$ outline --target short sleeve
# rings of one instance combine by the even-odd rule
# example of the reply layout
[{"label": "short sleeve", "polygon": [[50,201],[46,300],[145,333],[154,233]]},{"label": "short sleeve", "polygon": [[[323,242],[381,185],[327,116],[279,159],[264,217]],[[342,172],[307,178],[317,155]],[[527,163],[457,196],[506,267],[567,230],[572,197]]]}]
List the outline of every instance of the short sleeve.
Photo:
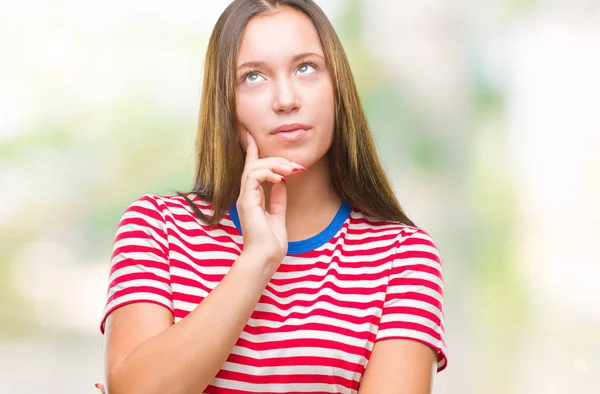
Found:
[{"label": "short sleeve", "polygon": [[416,229],[409,234],[404,236],[399,242],[391,270],[380,324],[375,342],[387,339],[412,339],[428,345],[438,353],[437,370],[441,371],[446,367],[447,363],[445,337],[443,317],[443,278],[441,260],[436,246],[428,234],[424,231]]},{"label": "short sleeve", "polygon": [[138,302],[145,302],[158,304],[168,309],[173,313],[173,306],[171,288],[168,252],[168,243],[165,220],[154,197],[147,195],[140,198],[127,208],[120,220],[116,234],[110,265],[110,272],[106,304],[101,321],[100,328],[103,334],[106,319],[111,312],[122,306]]}]

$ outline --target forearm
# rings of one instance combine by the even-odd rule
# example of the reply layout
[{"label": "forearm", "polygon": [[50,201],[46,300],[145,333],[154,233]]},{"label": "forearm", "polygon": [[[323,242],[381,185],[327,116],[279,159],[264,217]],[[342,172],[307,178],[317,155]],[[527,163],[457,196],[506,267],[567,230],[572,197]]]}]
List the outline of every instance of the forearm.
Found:
[{"label": "forearm", "polygon": [[197,394],[202,392],[218,372],[230,353],[257,304],[263,290],[270,278],[270,270],[259,268],[267,265],[261,261],[252,261],[256,257],[241,255],[224,278],[206,298],[187,317],[155,337],[142,344],[130,354],[107,380],[108,394],[152,394],[156,393],[185,394]]}]

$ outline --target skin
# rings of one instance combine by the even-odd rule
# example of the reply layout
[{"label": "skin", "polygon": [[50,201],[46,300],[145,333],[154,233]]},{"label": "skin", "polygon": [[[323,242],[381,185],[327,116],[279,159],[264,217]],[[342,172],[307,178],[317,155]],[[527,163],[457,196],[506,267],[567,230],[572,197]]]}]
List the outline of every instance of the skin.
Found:
[{"label": "skin", "polygon": [[[327,68],[319,37],[310,19],[300,12],[285,8],[273,13],[264,14],[250,20],[244,33],[237,63],[236,78],[236,113],[239,125],[238,132],[243,145],[247,141],[246,132],[250,132],[259,147],[260,157],[282,157],[300,164],[310,171],[286,178],[287,200],[286,218],[289,240],[293,241],[308,238],[326,227],[339,208],[341,200],[331,183],[327,153],[333,140],[334,120],[334,90]],[[300,141],[285,142],[270,133],[282,124],[299,123],[310,126],[307,136]],[[269,184],[264,186],[267,202],[271,196],[278,202],[281,198],[281,188],[274,188],[273,195]]]},{"label": "skin", "polygon": [[[106,322],[105,345],[105,376],[110,394],[131,393],[164,393],[185,394],[200,393],[211,381],[229,354],[258,301],[262,291],[287,252],[287,242],[306,238],[316,234],[328,225],[342,201],[333,188],[329,173],[327,154],[334,135],[334,93],[318,35],[309,18],[294,10],[284,8],[252,19],[245,30],[237,64],[236,106],[240,140],[247,154],[237,206],[244,235],[244,250],[223,280],[195,310],[174,326],[172,314],[163,307],[146,303],[136,303],[121,307],[110,314]],[[376,343],[361,385],[360,394],[428,394],[432,392],[436,358],[435,352],[427,346],[411,340],[390,339]],[[273,129],[288,123],[302,123],[310,126],[305,137],[298,141],[285,141],[270,133]],[[96,385],[104,393],[104,386]]]}]

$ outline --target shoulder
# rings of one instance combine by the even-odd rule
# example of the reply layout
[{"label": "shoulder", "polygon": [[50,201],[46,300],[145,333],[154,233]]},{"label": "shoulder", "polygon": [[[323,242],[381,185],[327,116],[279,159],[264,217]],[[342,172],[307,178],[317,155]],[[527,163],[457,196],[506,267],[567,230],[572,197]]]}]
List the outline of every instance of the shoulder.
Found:
[{"label": "shoulder", "polygon": [[194,214],[191,204],[195,205],[199,210],[206,214],[212,213],[212,206],[204,199],[194,194],[187,194],[183,195],[175,194],[166,195],[150,194],[145,194],[135,200],[127,207],[126,212],[144,210],[148,212],[153,212],[162,216],[163,220],[167,218],[171,219],[175,216],[189,216]]},{"label": "shoulder", "polygon": [[192,205],[206,215],[212,214],[211,206],[207,201],[195,195],[190,194],[184,196],[176,194],[170,195],[144,194],[129,204],[122,215],[117,228],[117,246],[124,244],[135,243],[139,244],[141,239],[156,241],[162,245],[163,249],[169,248],[171,236],[178,239],[185,239],[189,237],[198,235],[197,231],[202,229],[202,233],[211,234],[208,227],[197,216]]},{"label": "shoulder", "polygon": [[353,209],[350,216],[350,226],[357,228],[361,228],[365,230],[371,230],[380,232],[383,231],[390,234],[395,234],[397,239],[400,243],[412,238],[419,239],[419,238],[431,241],[431,238],[428,232],[421,228],[399,222],[377,218],[369,215],[357,209]]},{"label": "shoulder", "polygon": [[189,193],[183,194],[165,194],[161,195],[157,194],[146,194],[141,197],[140,200],[146,200],[155,201],[160,207],[169,209],[172,208],[181,208],[188,207],[189,205],[188,201],[194,203],[198,208],[203,209],[210,209],[211,207],[209,202],[205,199],[195,194]]},{"label": "shoulder", "polygon": [[439,254],[435,243],[431,235],[427,231],[422,228],[394,221],[380,219],[366,214],[357,210],[353,210],[350,217],[350,221],[349,230],[360,234],[365,238],[371,237],[384,238],[394,242],[388,245],[394,248],[397,255],[405,257],[407,252],[409,255],[419,251],[432,253],[436,259],[439,260]]}]

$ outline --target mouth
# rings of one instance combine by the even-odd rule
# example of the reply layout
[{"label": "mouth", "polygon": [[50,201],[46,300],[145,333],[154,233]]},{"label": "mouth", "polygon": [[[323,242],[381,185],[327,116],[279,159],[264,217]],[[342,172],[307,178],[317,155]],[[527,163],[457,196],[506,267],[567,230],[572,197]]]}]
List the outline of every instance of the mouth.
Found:
[{"label": "mouth", "polygon": [[303,124],[296,123],[292,124],[283,125],[273,130],[271,134],[280,139],[287,141],[296,141],[303,138],[307,135],[309,128],[311,127]]},{"label": "mouth", "polygon": [[282,140],[289,141],[295,141],[303,139],[303,138],[307,135],[308,131],[307,129],[297,129],[292,131],[280,132],[276,133],[275,136],[276,137]]}]

